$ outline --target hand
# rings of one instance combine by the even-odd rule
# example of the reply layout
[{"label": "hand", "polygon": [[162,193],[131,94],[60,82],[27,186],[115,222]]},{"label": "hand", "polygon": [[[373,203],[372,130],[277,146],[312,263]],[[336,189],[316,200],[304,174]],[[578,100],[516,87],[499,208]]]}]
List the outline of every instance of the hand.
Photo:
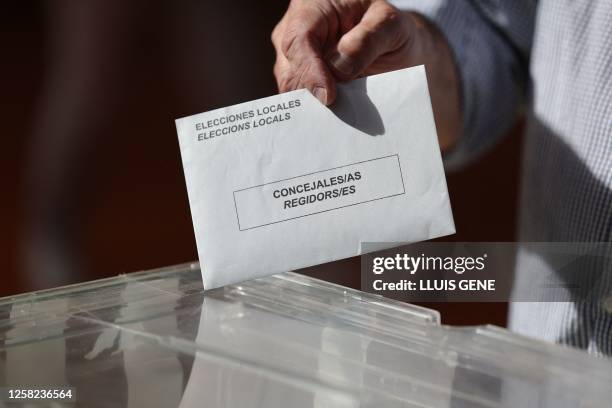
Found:
[{"label": "hand", "polygon": [[280,93],[306,87],[323,103],[329,105],[336,99],[336,80],[344,81],[359,77],[422,64],[426,65],[433,107],[441,146],[446,148],[453,144],[461,129],[460,84],[451,51],[446,41],[434,25],[417,13],[400,11],[384,0],[292,0],[286,13],[272,33],[272,41],[275,47],[277,56],[274,72]]}]

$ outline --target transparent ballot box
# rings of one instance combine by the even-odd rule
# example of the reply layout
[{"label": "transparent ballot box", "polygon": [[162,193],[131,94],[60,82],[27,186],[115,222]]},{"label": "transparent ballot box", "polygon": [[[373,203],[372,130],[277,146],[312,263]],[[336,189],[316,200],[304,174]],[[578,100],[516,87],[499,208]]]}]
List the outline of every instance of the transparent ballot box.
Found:
[{"label": "transparent ballot box", "polygon": [[195,264],[130,274],[99,281],[0,299],[0,388],[71,388],[74,392],[74,401],[28,401],[3,398],[0,407],[20,406],[147,407],[517,407],[608,407],[612,405],[612,363],[575,350],[526,338],[492,326],[461,328],[441,325],[437,311],[393,301],[293,273],[286,273],[203,292],[199,267]]}]

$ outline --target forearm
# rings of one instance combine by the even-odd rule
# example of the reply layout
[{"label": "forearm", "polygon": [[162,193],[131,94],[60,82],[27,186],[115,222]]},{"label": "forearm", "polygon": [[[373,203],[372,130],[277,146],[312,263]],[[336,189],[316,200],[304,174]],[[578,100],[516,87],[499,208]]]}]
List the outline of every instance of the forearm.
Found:
[{"label": "forearm", "polygon": [[415,32],[410,49],[412,54],[413,65],[424,64],[427,72],[430,94],[438,135],[440,146],[443,151],[449,150],[456,142],[462,132],[461,82],[453,54],[446,40],[438,28],[423,16],[415,12],[405,11],[406,17],[414,21]]}]

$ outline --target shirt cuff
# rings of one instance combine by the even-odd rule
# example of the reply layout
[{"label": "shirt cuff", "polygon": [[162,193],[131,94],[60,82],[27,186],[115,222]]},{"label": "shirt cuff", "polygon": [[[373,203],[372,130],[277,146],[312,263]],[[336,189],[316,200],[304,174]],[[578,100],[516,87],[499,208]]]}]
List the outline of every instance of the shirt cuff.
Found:
[{"label": "shirt cuff", "polygon": [[487,21],[471,2],[466,0],[397,0],[391,2],[398,8],[417,12],[423,15],[435,24],[449,43],[460,76],[462,89],[461,96],[463,119],[463,124],[458,143],[448,152],[443,155],[446,168],[454,168],[471,161],[492,146],[514,124],[522,93],[520,86],[523,80],[521,76],[520,62],[512,47]]}]

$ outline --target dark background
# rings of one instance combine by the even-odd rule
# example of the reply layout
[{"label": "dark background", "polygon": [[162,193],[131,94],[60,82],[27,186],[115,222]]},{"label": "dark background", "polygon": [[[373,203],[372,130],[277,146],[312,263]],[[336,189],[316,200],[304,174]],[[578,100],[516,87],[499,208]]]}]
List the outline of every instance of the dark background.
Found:
[{"label": "dark background", "polygon": [[[197,256],[174,123],[175,118],[276,93],[272,72],[273,52],[268,36],[287,6],[283,1],[209,1],[189,2],[84,0],[44,2],[4,1],[0,15],[1,84],[0,201],[0,297],[44,287],[35,277],[46,272],[39,261],[37,271],[31,271],[27,225],[32,223],[32,208],[59,208],[56,229],[65,233],[80,258],[77,274],[67,276],[66,281],[83,281],[196,260]],[[460,171],[446,174],[458,233],[446,240],[469,241],[515,241],[521,128],[519,124],[506,139],[484,157]],[[506,305],[497,303],[426,304],[441,310],[444,323],[506,325]],[[355,287],[359,286],[359,260],[354,258],[304,270],[309,275]],[[49,157],[55,160],[62,179],[49,177],[44,164]]]}]

